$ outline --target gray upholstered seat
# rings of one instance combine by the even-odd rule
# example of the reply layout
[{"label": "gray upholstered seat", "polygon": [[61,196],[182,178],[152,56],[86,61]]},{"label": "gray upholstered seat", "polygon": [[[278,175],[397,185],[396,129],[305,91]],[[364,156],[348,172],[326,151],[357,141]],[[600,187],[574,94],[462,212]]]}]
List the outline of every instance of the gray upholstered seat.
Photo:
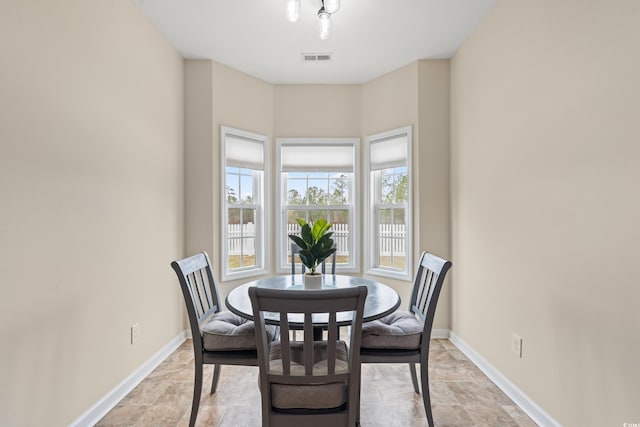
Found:
[{"label": "gray upholstered seat", "polygon": [[[255,326],[253,322],[227,311],[215,313],[206,324],[202,328],[203,344],[205,351],[223,351],[256,350],[255,333]],[[276,327],[272,325],[266,325],[268,340],[273,340],[276,333]]]},{"label": "gray upholstered seat", "polygon": [[[272,383],[271,388],[272,407],[280,409],[312,409],[337,408],[347,403],[347,386],[346,382],[311,385],[296,385]],[[292,342],[290,346],[291,350],[291,375],[305,376],[303,342]],[[327,374],[328,350],[326,341],[314,342],[313,371]],[[347,344],[343,341],[337,341],[336,348],[335,373],[349,373]],[[281,343],[277,342],[271,345],[269,353],[269,371],[276,374],[283,374]]]},{"label": "gray upholstered seat", "polygon": [[416,318],[414,314],[406,311],[398,311],[381,319],[363,324],[361,347],[366,348],[395,349],[417,349],[420,347],[423,328],[423,324]]}]

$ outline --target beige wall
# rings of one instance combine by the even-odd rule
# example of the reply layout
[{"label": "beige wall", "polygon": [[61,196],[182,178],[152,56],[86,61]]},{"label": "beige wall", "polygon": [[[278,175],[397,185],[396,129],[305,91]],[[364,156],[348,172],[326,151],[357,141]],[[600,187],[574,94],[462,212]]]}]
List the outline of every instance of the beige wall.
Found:
[{"label": "beige wall", "polygon": [[[499,0],[492,12],[459,51],[452,64],[452,243],[455,275],[452,320],[452,330],[563,426],[614,426],[640,422],[639,388],[640,331],[640,272],[638,268],[640,201],[637,188],[640,181],[640,82],[640,6],[636,0],[563,1],[545,0],[535,2]],[[512,331],[524,338],[522,360],[509,351]]]},{"label": "beige wall", "polygon": [[[70,1],[44,2],[23,0],[1,3],[0,16],[0,306],[0,426],[64,426],[74,421],[183,330],[183,304],[169,262],[183,254],[183,100],[181,59],[131,2]],[[140,323],[141,339],[135,346],[130,345],[130,325]]]},{"label": "beige wall", "polygon": [[[418,146],[419,137],[418,120],[419,116],[418,103],[418,64],[415,62],[364,84],[362,91],[362,125],[363,143],[361,153],[363,161],[366,155],[366,140],[367,136],[406,126],[411,126],[413,139],[412,144],[413,151]],[[402,302],[402,308],[406,309],[411,296],[412,285],[410,281],[384,278],[384,282],[393,287],[400,295]],[[414,265],[418,257],[414,254],[417,250],[416,241],[418,230],[414,228],[413,237],[414,255],[412,261]],[[414,201],[413,212],[415,217],[417,211],[415,200],[418,191],[414,188],[412,195]],[[419,182],[414,175],[414,186]],[[377,276],[366,276],[376,281]],[[361,250],[364,255],[365,248],[361,244]],[[415,163],[413,169],[415,174]]]},{"label": "beige wall", "polygon": [[[413,209],[414,219],[413,242],[413,271],[421,252],[427,250],[445,258],[450,256],[449,218],[450,214],[449,187],[449,60],[423,60],[408,65],[363,85],[362,96],[362,126],[363,140],[369,135],[408,125],[412,125],[413,141]],[[450,290],[447,282],[441,296],[434,325],[434,329],[449,329]],[[406,308],[411,296],[412,283],[406,281],[383,279],[398,291]]]},{"label": "beige wall", "polygon": [[221,126],[227,126],[271,137],[273,131],[274,101],[273,86],[253,77],[210,60],[185,60],[185,179],[186,253],[191,254],[206,250],[210,256],[221,298],[225,298],[227,294],[237,283],[231,282],[224,283],[220,279],[220,208],[221,204],[220,141]]},{"label": "beige wall", "polygon": [[[418,122],[418,63],[415,62],[364,84],[362,91],[362,132],[365,136],[408,125],[415,126]],[[417,129],[413,129],[414,135]]]},{"label": "beige wall", "polygon": [[212,257],[218,252],[214,250],[214,235],[217,230],[213,221],[214,207],[218,202],[214,198],[213,181],[220,179],[215,175],[214,156],[219,159],[219,148],[214,146],[213,142],[216,132],[213,123],[213,63],[209,61],[184,60],[184,121],[185,125],[184,140],[185,174],[185,255],[191,255],[204,250],[208,253],[215,270],[217,265],[217,259]]},{"label": "beige wall", "polygon": [[[414,175],[418,182],[415,187],[414,198],[417,228],[414,233],[417,237],[417,244],[414,251],[416,256],[425,250],[447,259],[451,259],[450,228],[450,113],[449,103],[450,99],[450,60],[445,60],[418,61],[418,105],[419,117],[418,122],[419,134],[415,136],[414,157],[413,161]],[[451,279],[455,272],[455,263],[446,280],[437,307],[433,328],[446,330],[450,329]]]},{"label": "beige wall", "polygon": [[361,85],[276,85],[275,90],[275,104],[274,129],[275,137],[316,137],[320,138],[345,137],[360,137],[361,93]]}]

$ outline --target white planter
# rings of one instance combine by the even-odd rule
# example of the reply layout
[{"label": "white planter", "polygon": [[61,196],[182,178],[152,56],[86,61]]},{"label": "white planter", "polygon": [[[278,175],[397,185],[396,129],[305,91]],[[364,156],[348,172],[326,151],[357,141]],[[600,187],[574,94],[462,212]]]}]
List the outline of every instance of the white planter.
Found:
[{"label": "white planter", "polygon": [[323,275],[319,273],[313,275],[309,273],[305,273],[304,276],[304,285],[305,289],[322,289]]}]

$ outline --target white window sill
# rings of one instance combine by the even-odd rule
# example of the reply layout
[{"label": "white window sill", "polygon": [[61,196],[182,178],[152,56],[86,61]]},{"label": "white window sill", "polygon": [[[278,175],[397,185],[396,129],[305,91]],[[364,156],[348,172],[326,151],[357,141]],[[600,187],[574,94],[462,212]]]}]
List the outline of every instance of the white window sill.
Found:
[{"label": "white window sill", "polygon": [[407,272],[403,271],[401,272],[388,269],[374,268],[366,270],[366,274],[371,275],[406,281],[412,281],[413,277]]}]

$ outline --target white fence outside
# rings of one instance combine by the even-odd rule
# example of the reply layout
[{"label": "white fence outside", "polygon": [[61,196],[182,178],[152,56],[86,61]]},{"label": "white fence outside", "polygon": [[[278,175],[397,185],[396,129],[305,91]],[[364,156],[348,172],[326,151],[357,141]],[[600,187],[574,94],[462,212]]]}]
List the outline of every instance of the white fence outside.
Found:
[{"label": "white fence outside", "polygon": [[389,256],[393,253],[396,256],[405,256],[405,249],[406,229],[404,224],[380,224],[379,229],[379,246],[380,244],[379,253],[382,256]]},{"label": "white fence outside", "polygon": [[245,242],[243,251],[244,255],[255,255],[255,224],[251,223],[246,224],[228,224],[228,238],[227,245],[228,255],[240,255],[243,241]]},{"label": "white fence outside", "polygon": [[[336,255],[348,255],[348,244],[349,232],[347,224],[333,224],[330,230],[334,232],[332,236],[335,246],[337,248]],[[300,227],[296,224],[288,224],[287,231],[287,235],[292,234],[297,234]]]},{"label": "white fence outside", "polygon": [[[384,256],[388,256],[392,253],[397,256],[405,255],[405,250],[404,245],[406,237],[406,230],[404,224],[380,224],[379,234],[380,238],[380,255]],[[246,224],[228,224],[228,255],[239,255],[241,251],[242,240],[245,239],[244,255],[255,255],[255,224],[250,223]],[[334,232],[333,237],[337,250],[338,255],[344,255],[348,254],[348,246],[349,232],[347,224],[333,224],[331,229]],[[299,228],[298,224],[288,224],[287,230],[287,234],[294,234],[298,232]]]}]

